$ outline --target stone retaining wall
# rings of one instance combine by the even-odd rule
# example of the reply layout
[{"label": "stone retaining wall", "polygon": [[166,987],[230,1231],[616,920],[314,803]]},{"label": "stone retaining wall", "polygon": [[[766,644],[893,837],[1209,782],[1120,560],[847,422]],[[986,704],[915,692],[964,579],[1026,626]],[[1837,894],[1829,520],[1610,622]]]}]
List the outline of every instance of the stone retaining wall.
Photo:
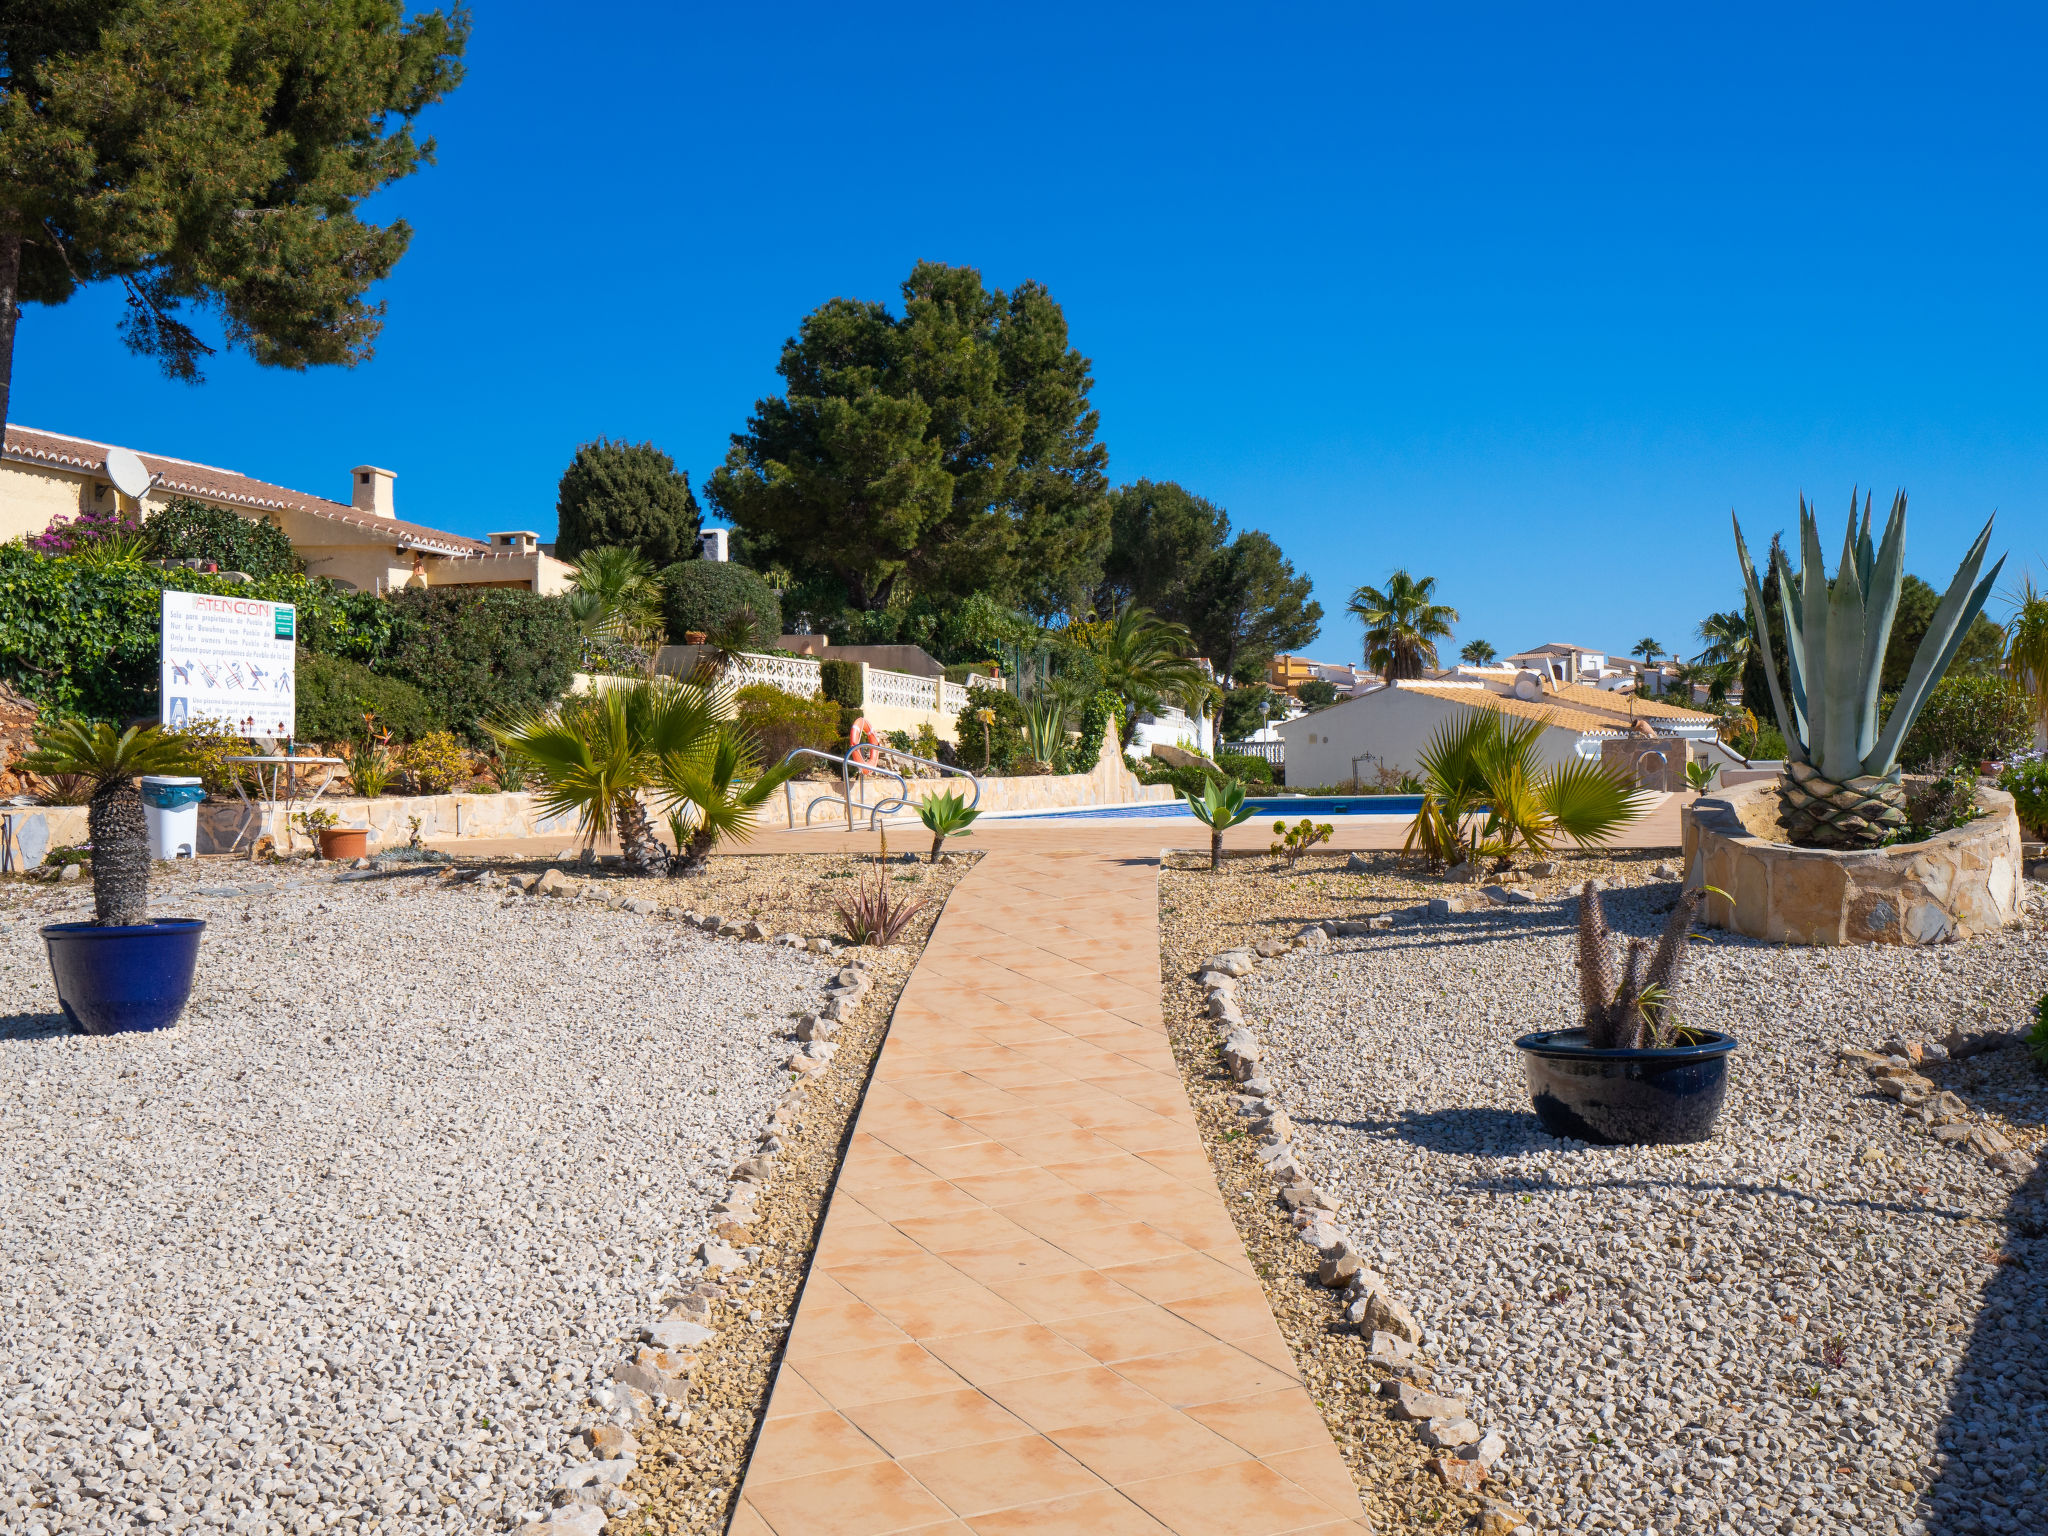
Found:
[{"label": "stone retaining wall", "polygon": [[1778,785],[1775,778],[1702,797],[1681,812],[1688,884],[1715,886],[1729,896],[1709,895],[1703,910],[1704,923],[1774,942],[1820,945],[1876,943],[1922,945],[1994,933],[2017,917],[2023,880],[2020,830],[2011,795],[1980,786],[1977,802],[1988,814],[1965,827],[1920,842],[1855,853],[1799,848],[1757,834],[1774,823]]}]

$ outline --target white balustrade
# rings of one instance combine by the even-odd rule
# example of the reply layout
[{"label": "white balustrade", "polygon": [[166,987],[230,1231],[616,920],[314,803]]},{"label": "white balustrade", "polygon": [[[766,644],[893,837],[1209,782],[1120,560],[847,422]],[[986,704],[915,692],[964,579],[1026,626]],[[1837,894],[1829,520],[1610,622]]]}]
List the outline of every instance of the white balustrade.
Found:
[{"label": "white balustrade", "polygon": [[967,707],[969,702],[968,686],[942,679],[940,683],[940,712],[950,715],[956,715]]},{"label": "white balustrade", "polygon": [[935,679],[870,667],[866,675],[866,701],[869,705],[929,712],[936,711],[939,706]]},{"label": "white balustrade", "polygon": [[822,671],[820,662],[814,658],[758,653],[739,653],[736,666],[738,686],[766,683],[802,698],[811,698],[820,690]]}]

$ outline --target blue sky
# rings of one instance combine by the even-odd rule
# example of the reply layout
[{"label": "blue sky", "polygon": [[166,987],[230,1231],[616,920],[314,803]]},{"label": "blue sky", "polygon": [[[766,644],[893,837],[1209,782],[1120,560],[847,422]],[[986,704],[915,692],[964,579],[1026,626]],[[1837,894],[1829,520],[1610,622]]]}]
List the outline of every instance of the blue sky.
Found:
[{"label": "blue sky", "polygon": [[1047,283],[1091,359],[1113,479],[1174,478],[1279,539],[1330,613],[1314,655],[1356,659],[1347,594],[1398,566],[1433,575],[1473,636],[1506,650],[1554,638],[1624,649],[1646,633],[1682,649],[1701,614],[1737,599],[1728,511],[1759,539],[1793,521],[1802,488],[1838,520],[1853,482],[1912,493],[1909,565],[1942,587],[1972,532],[1995,509],[2010,570],[2048,554],[2039,526],[2048,486],[2041,13],[2016,7],[1186,7],[608,6],[585,11],[483,0],[464,87],[426,119],[441,161],[374,205],[415,225],[376,360],[353,371],[285,375],[222,356],[199,389],[167,382],[119,345],[113,292],[23,315],[14,374],[14,420],[218,464],[342,499],[355,462],[395,468],[401,515],[465,532],[552,526],[555,482],[578,442],[603,434],[656,441],[702,482],[773,377],[778,348],[804,312],[834,294],[887,299],[920,257],[977,265],[992,284]]}]

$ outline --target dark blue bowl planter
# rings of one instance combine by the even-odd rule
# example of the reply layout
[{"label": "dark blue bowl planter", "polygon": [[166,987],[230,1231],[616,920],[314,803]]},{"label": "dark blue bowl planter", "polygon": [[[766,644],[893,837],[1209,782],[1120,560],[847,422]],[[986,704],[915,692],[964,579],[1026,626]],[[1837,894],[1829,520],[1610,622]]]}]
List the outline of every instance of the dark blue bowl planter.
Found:
[{"label": "dark blue bowl planter", "polygon": [[1602,1050],[1587,1047],[1583,1028],[1532,1033],[1514,1042],[1523,1055],[1533,1105],[1545,1129],[1553,1135],[1612,1145],[1692,1143],[1709,1138],[1721,1110],[1727,1085],[1727,1057],[1740,1044],[1734,1037],[1709,1031],[1693,1031],[1699,1043],[1662,1049]]},{"label": "dark blue bowl planter", "polygon": [[63,1013],[82,1031],[94,1035],[162,1029],[175,1023],[189,1001],[204,919],[164,919],[139,925],[103,927],[86,923],[53,924],[41,928]]}]

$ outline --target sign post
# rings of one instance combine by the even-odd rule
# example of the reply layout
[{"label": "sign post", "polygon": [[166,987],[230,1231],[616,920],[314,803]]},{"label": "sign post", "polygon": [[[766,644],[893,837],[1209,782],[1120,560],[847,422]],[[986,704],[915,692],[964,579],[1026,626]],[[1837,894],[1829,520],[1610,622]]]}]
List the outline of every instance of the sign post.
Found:
[{"label": "sign post", "polygon": [[160,722],[166,729],[178,730],[195,721],[214,721],[240,737],[281,740],[295,737],[296,612],[294,605],[246,598],[165,590],[162,595]]}]

